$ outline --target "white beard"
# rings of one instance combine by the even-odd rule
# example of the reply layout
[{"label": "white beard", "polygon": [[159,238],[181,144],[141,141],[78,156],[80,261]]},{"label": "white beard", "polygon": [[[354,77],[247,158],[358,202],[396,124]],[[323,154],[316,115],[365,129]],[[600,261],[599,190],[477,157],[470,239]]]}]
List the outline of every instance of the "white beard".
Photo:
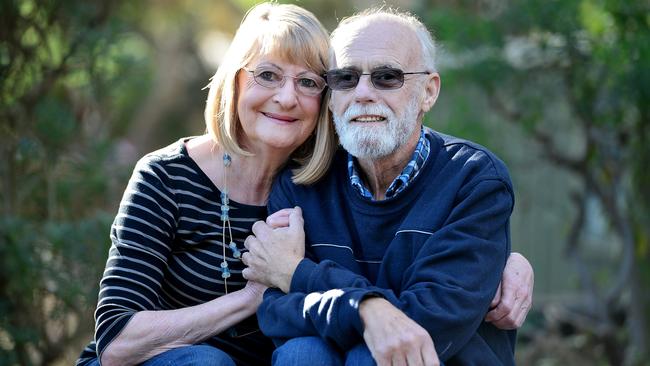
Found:
[{"label": "white beard", "polygon": [[[367,105],[353,104],[349,106],[342,116],[335,113],[333,115],[335,126],[341,144],[353,157],[364,159],[378,159],[389,155],[407,142],[414,130],[418,126],[417,119],[420,110],[418,98],[414,97],[402,111],[401,115],[397,115],[383,104],[371,104]],[[385,121],[369,123],[359,122],[352,122],[352,119],[361,115],[376,115],[385,117]]]}]

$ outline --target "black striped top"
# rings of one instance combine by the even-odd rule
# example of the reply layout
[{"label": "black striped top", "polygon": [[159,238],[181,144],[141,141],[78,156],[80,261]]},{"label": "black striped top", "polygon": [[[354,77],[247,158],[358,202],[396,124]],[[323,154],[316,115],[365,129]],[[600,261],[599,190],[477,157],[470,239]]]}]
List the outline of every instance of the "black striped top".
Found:
[{"label": "black striped top", "polygon": [[[138,162],[121,201],[118,213],[111,228],[111,247],[101,282],[95,318],[95,339],[81,353],[76,365],[84,365],[96,358],[121,331],[137,311],[177,309],[203,303],[225,294],[220,265],[223,259],[220,191],[189,156],[183,139],[167,147],[147,155]],[[206,341],[226,352],[239,364],[268,364],[273,347],[271,342],[258,331],[243,337],[236,336],[258,329],[256,317],[252,316],[235,327]],[[266,217],[266,207],[245,205],[230,201],[230,220],[235,243],[241,249],[253,223]],[[244,266],[239,259],[233,258],[233,252],[226,246],[226,257],[231,273],[227,283],[229,292],[241,289],[246,283],[241,274]]]}]

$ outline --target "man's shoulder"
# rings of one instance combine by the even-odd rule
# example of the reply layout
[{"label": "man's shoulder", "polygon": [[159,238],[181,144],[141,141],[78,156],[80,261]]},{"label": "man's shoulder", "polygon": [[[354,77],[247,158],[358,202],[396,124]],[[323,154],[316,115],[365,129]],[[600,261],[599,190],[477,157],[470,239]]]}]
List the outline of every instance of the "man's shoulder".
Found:
[{"label": "man's shoulder", "polygon": [[427,128],[426,127],[425,132],[431,143],[432,149],[436,148],[436,160],[443,163],[448,163],[458,165],[459,169],[466,170],[470,169],[481,174],[494,175],[509,180],[509,174],[505,163],[495,154],[487,148],[475,142],[469,140],[446,134]]},{"label": "man's shoulder", "polygon": [[339,194],[345,190],[343,183],[340,183],[341,172],[341,168],[345,168],[343,157],[342,151],[337,151],[330,167],[324,176],[316,182],[308,185],[299,184],[293,183],[293,170],[296,166],[288,165],[276,178],[273,183],[269,200],[269,212],[274,212],[280,209],[300,205],[304,210],[308,207],[314,206],[318,206],[324,201]]},{"label": "man's shoulder", "polygon": [[309,185],[303,185],[294,183],[292,179],[293,175],[293,170],[297,168],[296,164],[288,164],[281,172],[276,179],[275,183],[287,187],[294,187],[298,189],[303,189],[308,190],[332,184],[334,180],[338,179],[338,172],[343,168],[347,166],[347,153],[343,148],[339,147],[337,150],[327,171],[318,181]]}]

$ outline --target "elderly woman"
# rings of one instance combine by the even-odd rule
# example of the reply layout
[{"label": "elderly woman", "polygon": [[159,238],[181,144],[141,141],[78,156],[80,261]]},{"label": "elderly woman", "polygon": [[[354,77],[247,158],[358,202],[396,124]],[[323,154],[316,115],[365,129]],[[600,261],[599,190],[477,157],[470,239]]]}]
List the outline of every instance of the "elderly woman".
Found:
[{"label": "elderly woman", "polygon": [[95,339],[83,352],[76,365],[189,364],[202,365],[263,364],[269,362],[273,344],[260,333],[254,314],[262,299],[263,286],[243,280],[240,251],[253,223],[266,217],[266,202],[274,176],[291,159],[295,160],[294,180],[306,185],[318,179],[328,167],[336,142],[325,101],[323,76],[327,66],[329,41],[327,32],[311,13],[296,6],[264,3],[255,7],[246,15],[220,67],[211,81],[205,116],[208,134],[192,138],[184,138],[167,147],[147,155],[138,162],[124,195],[111,230],[112,245],[101,285],[96,313]]},{"label": "elderly woman", "polygon": [[[337,144],[329,118],[324,74],[327,68],[329,42],[327,32],[311,13],[297,6],[263,3],[251,9],[244,19],[221,65],[211,81],[205,116],[208,133],[202,136],[182,139],[167,147],[147,155],[138,162],[124,195],[111,230],[112,245],[101,283],[96,313],[95,338],[82,353],[76,365],[197,365],[270,364],[273,345],[260,331],[254,316],[266,287],[242,278],[241,250],[254,222],[266,218],[266,204],[273,178],[291,160],[294,182],[308,185],[318,180],[327,169]],[[513,314],[506,305],[498,319],[507,327]],[[531,283],[516,277],[510,283],[527,285]]]}]

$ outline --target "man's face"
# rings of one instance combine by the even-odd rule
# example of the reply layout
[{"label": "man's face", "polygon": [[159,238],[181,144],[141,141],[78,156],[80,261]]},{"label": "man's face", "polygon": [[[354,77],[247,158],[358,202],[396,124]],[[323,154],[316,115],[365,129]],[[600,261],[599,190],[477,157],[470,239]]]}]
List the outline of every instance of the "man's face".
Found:
[{"label": "man's face", "polygon": [[[361,158],[377,159],[390,155],[406,143],[412,135],[419,132],[420,121],[424,111],[423,102],[426,93],[423,87],[428,75],[404,75],[404,86],[397,89],[385,90],[377,89],[371,81],[369,75],[362,75],[356,87],[348,90],[333,90],[330,105],[334,117],[336,129],[343,147],[354,156]],[[405,72],[413,72],[426,71],[421,61],[421,47],[416,35],[407,26],[392,20],[374,19],[369,23],[349,26],[341,36],[334,40],[333,47],[336,69],[350,69],[367,74],[387,68],[399,69]]]}]

